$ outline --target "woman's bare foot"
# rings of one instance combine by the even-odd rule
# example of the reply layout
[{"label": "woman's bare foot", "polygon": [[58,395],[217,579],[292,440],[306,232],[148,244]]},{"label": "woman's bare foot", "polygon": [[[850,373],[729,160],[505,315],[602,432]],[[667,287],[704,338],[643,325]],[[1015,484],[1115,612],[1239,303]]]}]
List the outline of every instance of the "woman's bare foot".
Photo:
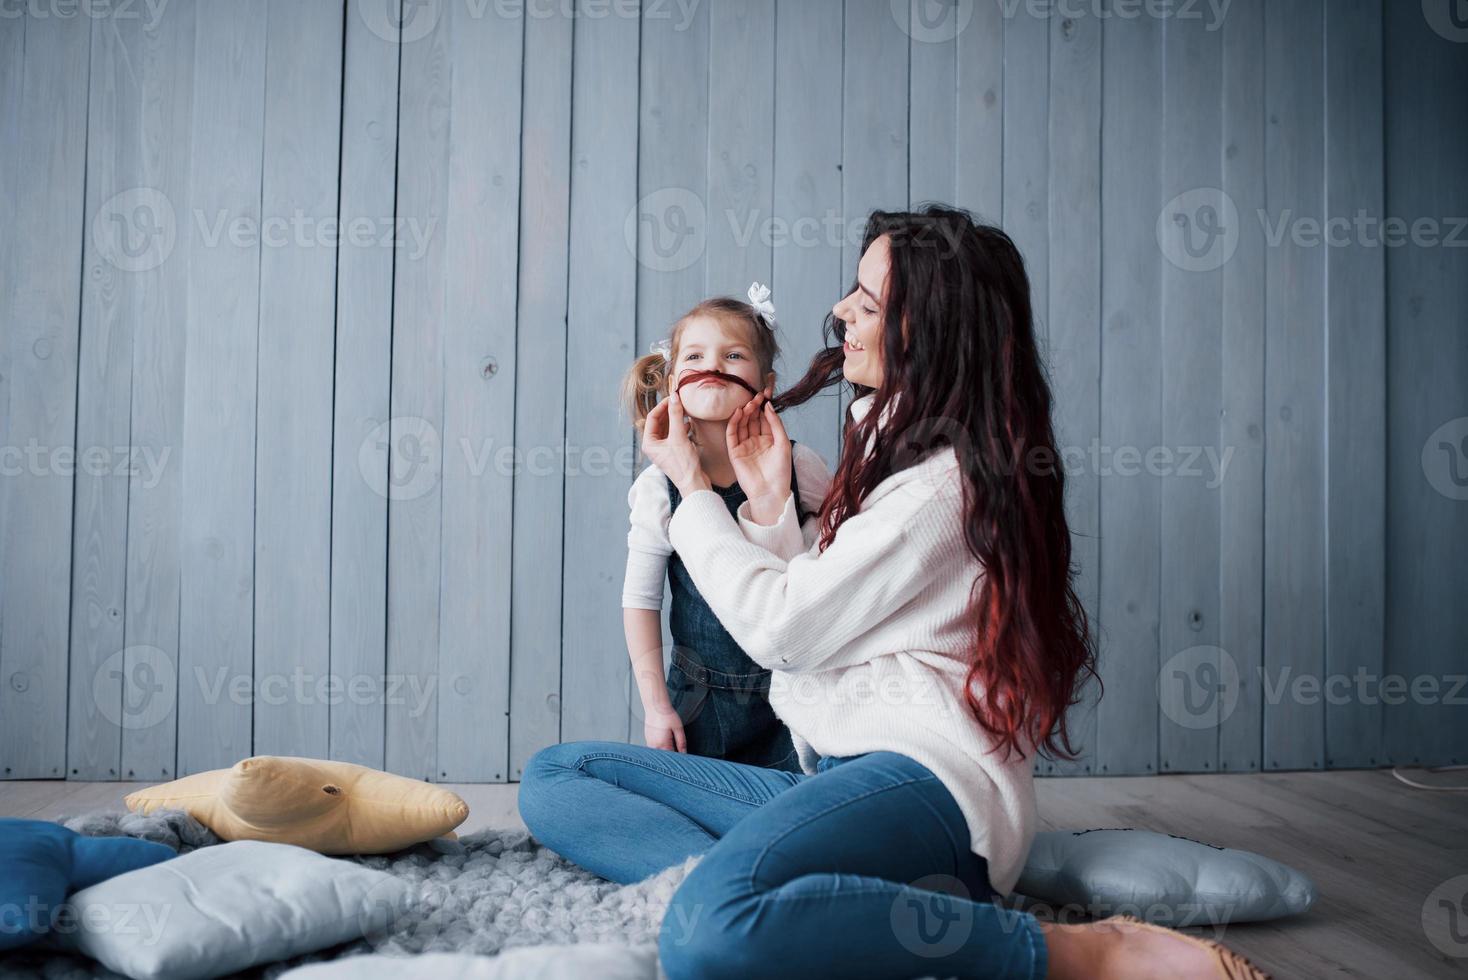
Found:
[{"label": "woman's bare foot", "polygon": [[1213,954],[1207,949],[1188,941],[1184,934],[1166,930],[1156,930],[1114,919],[1082,924],[1039,923],[1046,937],[1049,965],[1047,976],[1051,980],[1220,980],[1221,976]]}]

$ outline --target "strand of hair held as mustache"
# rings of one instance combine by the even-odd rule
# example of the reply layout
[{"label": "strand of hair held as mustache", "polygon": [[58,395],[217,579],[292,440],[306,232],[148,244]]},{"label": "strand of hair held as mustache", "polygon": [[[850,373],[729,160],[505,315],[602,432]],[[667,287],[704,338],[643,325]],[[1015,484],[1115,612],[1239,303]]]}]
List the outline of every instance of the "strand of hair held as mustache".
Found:
[{"label": "strand of hair held as mustache", "polygon": [[758,395],[759,391],[746,380],[735,375],[713,370],[690,371],[679,379],[675,389],[679,393],[686,384],[700,382],[706,379],[713,378],[737,384],[749,391],[752,396]]}]

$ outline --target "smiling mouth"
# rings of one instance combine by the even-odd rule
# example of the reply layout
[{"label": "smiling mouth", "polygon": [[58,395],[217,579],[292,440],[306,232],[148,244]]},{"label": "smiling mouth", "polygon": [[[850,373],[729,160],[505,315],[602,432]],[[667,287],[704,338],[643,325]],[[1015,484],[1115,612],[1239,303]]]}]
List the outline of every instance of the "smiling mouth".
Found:
[{"label": "smiling mouth", "polygon": [[698,382],[698,386],[714,385],[723,386],[727,386],[727,382],[722,379],[716,378],[705,378]]}]

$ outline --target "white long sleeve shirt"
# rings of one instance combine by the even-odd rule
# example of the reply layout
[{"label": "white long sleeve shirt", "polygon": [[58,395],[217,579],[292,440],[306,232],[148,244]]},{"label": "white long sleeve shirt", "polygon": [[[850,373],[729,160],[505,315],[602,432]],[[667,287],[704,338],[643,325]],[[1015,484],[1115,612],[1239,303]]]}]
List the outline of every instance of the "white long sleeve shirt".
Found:
[{"label": "white long sleeve shirt", "polygon": [[[666,477],[655,464],[650,464],[634,480],[627,497],[630,517],[627,564],[624,577],[622,607],[661,610],[663,603],[668,560],[673,550],[668,534],[668,525],[672,512]],[[802,506],[807,513],[818,512],[831,483],[830,469],[818,452],[797,441],[792,447],[792,466],[796,475]]]},{"label": "white long sleeve shirt", "polygon": [[[746,503],[733,518],[717,493],[703,490],[687,495],[669,521],[669,537],[706,601],[732,636],[753,660],[772,670],[770,705],[791,730],[804,772],[812,773],[819,755],[844,756],[883,749],[905,754],[929,768],[952,794],[967,820],[971,850],[987,859],[991,884],[1004,895],[1013,890],[1035,835],[1037,818],[1032,768],[1033,745],[1023,740],[1024,756],[1005,760],[966,707],[963,691],[977,637],[966,616],[983,570],[964,543],[962,479],[951,447],[882,480],[841,527],[824,553],[815,548],[816,519],[798,527],[792,499],[774,526],[750,521]],[[864,415],[874,395],[853,401],[853,414]]]}]

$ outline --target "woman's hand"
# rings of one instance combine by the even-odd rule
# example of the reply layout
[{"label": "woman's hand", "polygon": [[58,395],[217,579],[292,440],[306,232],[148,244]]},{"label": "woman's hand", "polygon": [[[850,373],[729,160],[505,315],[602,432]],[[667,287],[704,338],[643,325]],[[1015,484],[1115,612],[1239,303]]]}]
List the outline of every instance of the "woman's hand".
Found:
[{"label": "woman's hand", "polygon": [[791,445],[782,422],[768,400],[770,392],[766,389],[739,409],[730,417],[726,431],[728,454],[740,486],[750,502],[750,517],[757,523],[769,525],[776,523],[790,494],[791,470]]},{"label": "woman's hand", "polygon": [[646,418],[643,429],[643,451],[674,484],[685,497],[699,489],[711,489],[712,485],[703,470],[697,448],[691,441],[678,394],[674,392],[655,406]]}]

